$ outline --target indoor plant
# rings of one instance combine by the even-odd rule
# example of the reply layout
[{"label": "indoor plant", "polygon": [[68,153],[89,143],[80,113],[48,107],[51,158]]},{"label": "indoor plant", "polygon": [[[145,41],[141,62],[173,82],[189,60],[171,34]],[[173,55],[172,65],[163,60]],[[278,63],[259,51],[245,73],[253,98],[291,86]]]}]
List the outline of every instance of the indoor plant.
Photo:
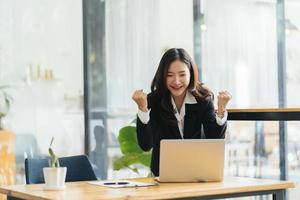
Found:
[{"label": "indoor plant", "polygon": [[4,117],[6,117],[10,110],[10,107],[12,102],[12,98],[8,93],[8,89],[11,87],[7,85],[0,85],[0,172],[1,176],[0,181],[0,185],[4,184],[5,185],[14,184],[16,171],[15,149],[15,134],[11,131],[5,128],[4,125],[3,121]]},{"label": "indoor plant", "polygon": [[[120,129],[118,137],[118,141],[120,146],[121,151],[123,155],[115,160],[113,164],[113,169],[115,170],[126,169],[126,168],[131,170],[139,174],[138,170],[137,165],[142,165],[148,168],[149,170],[151,159],[151,151],[147,152],[145,152],[139,147],[137,139],[136,131],[136,127],[134,124],[135,120],[132,123]],[[150,169],[149,171],[149,175],[151,175]]]},{"label": "indoor plant", "polygon": [[12,97],[7,93],[6,89],[10,87],[7,85],[0,85],[0,130],[4,130],[3,119],[8,113],[9,112],[12,100]]},{"label": "indoor plant", "polygon": [[46,187],[45,185],[46,190],[47,189],[51,189],[55,190],[57,189],[61,189],[65,188],[65,183],[67,168],[65,167],[60,167],[59,160],[52,149],[52,145],[54,140],[54,138],[52,137],[48,151],[49,151],[50,158],[49,163],[49,167],[44,167],[43,170],[44,178]]}]

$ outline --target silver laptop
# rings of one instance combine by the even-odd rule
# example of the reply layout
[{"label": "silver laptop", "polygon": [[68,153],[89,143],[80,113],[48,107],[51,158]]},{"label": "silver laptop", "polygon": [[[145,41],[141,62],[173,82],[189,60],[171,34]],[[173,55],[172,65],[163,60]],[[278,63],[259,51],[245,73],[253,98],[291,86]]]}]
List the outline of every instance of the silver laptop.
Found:
[{"label": "silver laptop", "polygon": [[219,181],[223,181],[224,171],[224,159],[225,139],[197,139],[193,140],[185,139],[183,140],[161,140],[160,149],[160,171],[159,182],[196,182]]}]

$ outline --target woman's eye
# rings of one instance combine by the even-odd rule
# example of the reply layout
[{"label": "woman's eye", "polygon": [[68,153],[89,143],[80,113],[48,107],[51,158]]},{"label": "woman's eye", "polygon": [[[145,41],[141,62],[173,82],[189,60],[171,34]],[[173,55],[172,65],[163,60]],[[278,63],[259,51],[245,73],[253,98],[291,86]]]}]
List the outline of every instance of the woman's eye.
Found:
[{"label": "woman's eye", "polygon": [[172,74],[167,74],[167,77],[172,77]]},{"label": "woman's eye", "polygon": [[182,77],[186,76],[186,74],[180,74],[181,78]]}]

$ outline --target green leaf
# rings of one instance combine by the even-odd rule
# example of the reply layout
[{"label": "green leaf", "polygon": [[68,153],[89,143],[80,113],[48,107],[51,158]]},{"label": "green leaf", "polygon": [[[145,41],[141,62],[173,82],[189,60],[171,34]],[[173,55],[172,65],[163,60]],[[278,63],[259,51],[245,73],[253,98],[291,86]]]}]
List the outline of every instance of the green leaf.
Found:
[{"label": "green leaf", "polygon": [[5,98],[6,108],[6,112],[8,113],[10,109],[10,100],[7,98]]},{"label": "green leaf", "polygon": [[127,154],[115,160],[113,164],[113,168],[114,170],[118,170],[126,168],[130,168],[131,170],[135,169],[130,166],[136,164],[141,164],[147,167],[150,167],[151,159],[151,152],[145,152],[143,153],[137,153]]},{"label": "green leaf", "polygon": [[55,158],[55,163],[54,161],[55,165],[56,168],[60,167],[59,159],[56,157]]},{"label": "green leaf", "polygon": [[49,147],[48,152],[49,150],[50,160],[50,167],[59,167],[60,165],[59,161],[57,157],[51,147],[53,143],[54,139],[54,137],[52,137]]},{"label": "green leaf", "polygon": [[149,168],[150,168],[151,158],[152,153],[151,151],[147,152],[144,152],[139,146],[137,139],[136,127],[131,124],[134,122],[136,122],[136,119],[132,121],[130,125],[124,127],[120,129],[118,139],[120,146],[121,151],[124,155],[114,160],[113,165],[113,169],[115,170],[126,169],[126,168],[131,170],[136,173],[138,173],[138,169],[133,165],[139,164],[143,165]]},{"label": "green leaf", "polygon": [[52,145],[54,140],[54,137],[52,137],[51,140],[49,147],[50,149]]},{"label": "green leaf", "polygon": [[53,157],[54,159],[55,155],[52,149],[50,147],[49,150],[49,155],[50,155],[52,159]]},{"label": "green leaf", "polygon": [[138,154],[128,154],[126,155],[125,155],[115,160],[113,164],[113,169],[115,170],[119,170],[124,168],[128,168],[131,166],[129,165],[138,164],[139,162],[139,158]]},{"label": "green leaf", "polygon": [[130,168],[132,171],[138,174],[139,174],[139,173],[137,168]]},{"label": "green leaf", "polygon": [[150,167],[151,161],[151,154],[153,153],[149,152],[145,152],[145,153],[139,155],[139,159],[140,163],[144,165],[145,166]]},{"label": "green leaf", "polygon": [[119,132],[118,140],[120,145],[121,150],[123,154],[137,153],[141,153],[144,151],[139,147],[136,134],[136,127],[130,126],[125,126],[127,127],[123,127]]}]

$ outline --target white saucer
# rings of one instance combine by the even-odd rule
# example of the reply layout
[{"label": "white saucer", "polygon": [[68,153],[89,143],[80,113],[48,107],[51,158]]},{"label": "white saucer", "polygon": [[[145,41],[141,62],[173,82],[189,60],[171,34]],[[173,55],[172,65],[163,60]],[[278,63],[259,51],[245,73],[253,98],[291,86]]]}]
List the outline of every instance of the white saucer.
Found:
[{"label": "white saucer", "polygon": [[47,190],[63,190],[67,187],[65,185],[63,186],[44,186],[44,188],[42,189]]}]

